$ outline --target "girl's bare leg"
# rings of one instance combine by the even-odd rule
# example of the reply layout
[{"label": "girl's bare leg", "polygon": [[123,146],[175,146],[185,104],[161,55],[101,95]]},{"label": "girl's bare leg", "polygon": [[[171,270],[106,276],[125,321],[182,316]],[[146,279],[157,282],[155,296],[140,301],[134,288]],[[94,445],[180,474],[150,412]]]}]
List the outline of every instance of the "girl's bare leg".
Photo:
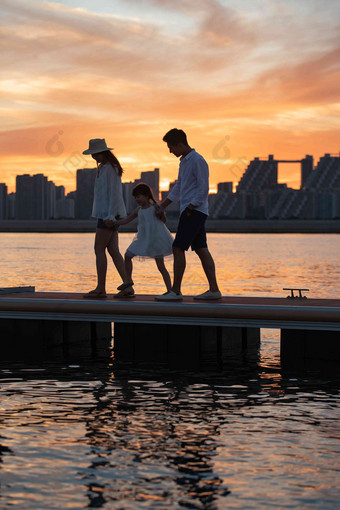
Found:
[{"label": "girl's bare leg", "polygon": [[162,276],[168,292],[169,291],[171,290],[171,280],[170,275],[165,266],[164,262],[164,258],[163,257],[161,258],[157,258],[155,259],[157,267],[160,272]]},{"label": "girl's bare leg", "polygon": [[124,260],[119,250],[118,237],[118,231],[113,231],[107,230],[110,234],[110,238],[107,247],[109,253],[118,272],[123,282],[125,282],[126,277],[125,274],[125,267]]},{"label": "girl's bare leg", "polygon": [[131,283],[131,285],[133,285],[132,274],[133,268],[132,257],[130,257],[126,252],[125,257],[125,267],[126,281],[125,279],[124,283]]}]

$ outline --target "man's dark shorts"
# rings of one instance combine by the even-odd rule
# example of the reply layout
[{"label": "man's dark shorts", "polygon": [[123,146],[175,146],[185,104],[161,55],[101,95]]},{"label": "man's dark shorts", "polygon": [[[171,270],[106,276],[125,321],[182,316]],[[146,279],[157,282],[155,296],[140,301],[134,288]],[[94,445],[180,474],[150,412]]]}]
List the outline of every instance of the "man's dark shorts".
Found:
[{"label": "man's dark shorts", "polygon": [[205,227],[205,223],[208,216],[199,211],[186,208],[182,213],[180,217],[176,235],[173,246],[180,248],[184,251],[188,250],[190,246],[195,251],[201,248],[207,248],[207,244]]}]

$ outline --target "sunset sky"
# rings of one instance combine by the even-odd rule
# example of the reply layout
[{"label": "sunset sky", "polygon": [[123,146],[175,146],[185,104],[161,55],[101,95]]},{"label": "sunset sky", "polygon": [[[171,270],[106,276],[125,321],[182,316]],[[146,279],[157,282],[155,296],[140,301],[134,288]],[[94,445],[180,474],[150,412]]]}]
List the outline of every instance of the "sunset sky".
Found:
[{"label": "sunset sky", "polygon": [[[142,171],[160,167],[162,190],[177,176],[178,162],[168,151],[161,137],[172,127],[182,128],[187,132],[190,145],[203,155],[209,163],[212,191],[220,181],[238,181],[249,160],[273,154],[278,159],[299,159],[311,153],[316,161],[326,152],[335,153],[340,150],[340,0],[95,0],[32,1],[28,0],[1,0],[1,145],[0,182],[6,182],[10,191],[15,191],[15,174],[43,173],[58,185],[64,184],[68,192],[74,189],[76,168],[93,167],[93,160],[80,154],[88,147],[89,138],[105,138],[123,165],[125,181],[134,180]],[[300,186],[299,165],[280,164],[279,180],[293,187]]]}]

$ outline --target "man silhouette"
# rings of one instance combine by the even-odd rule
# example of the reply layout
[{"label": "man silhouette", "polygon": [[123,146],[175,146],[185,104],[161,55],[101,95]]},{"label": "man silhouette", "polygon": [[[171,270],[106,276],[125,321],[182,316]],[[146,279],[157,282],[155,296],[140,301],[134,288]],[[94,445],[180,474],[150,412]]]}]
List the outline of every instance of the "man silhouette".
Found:
[{"label": "man silhouette", "polygon": [[179,301],[183,299],[181,292],[181,285],[186,265],[185,251],[191,247],[199,257],[209,284],[209,290],[194,298],[200,300],[211,300],[220,299],[221,295],[216,279],[215,264],[207,246],[205,223],[208,216],[209,170],[208,165],[202,156],[189,146],[185,132],[175,128],[166,133],[162,140],[167,143],[170,152],[180,159],[178,178],[175,185],[166,198],[160,205],[160,210],[164,210],[172,201],[180,201],[180,217],[176,236],[173,245],[174,267],[174,280],[171,290],[155,298],[160,301]]}]

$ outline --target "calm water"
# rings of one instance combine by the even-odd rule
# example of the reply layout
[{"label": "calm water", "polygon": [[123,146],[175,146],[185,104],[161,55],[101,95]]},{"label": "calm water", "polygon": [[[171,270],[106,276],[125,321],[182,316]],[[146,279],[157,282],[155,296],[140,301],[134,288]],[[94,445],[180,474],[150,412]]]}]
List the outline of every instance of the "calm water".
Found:
[{"label": "calm water", "polygon": [[[340,379],[337,375],[317,371],[291,372],[280,367],[278,332],[263,329],[260,353],[251,356],[232,359],[224,371],[203,373],[173,372],[156,367],[117,366],[113,357],[109,360],[74,359],[56,363],[42,362],[34,364],[0,362],[0,508],[37,509],[93,508],[122,509],[138,508],[247,509],[277,508],[326,509],[339,508],[339,395]],[[221,289],[225,295],[286,296],[281,287],[300,285],[311,289],[309,297],[340,297],[339,270],[340,235],[244,235],[210,234],[210,248],[216,260]],[[1,285],[35,285],[37,290],[87,291],[94,286],[93,236],[85,234],[0,234],[0,251]],[[162,282],[152,261],[135,262],[136,292],[156,293],[163,292]],[[197,293],[206,289],[205,281],[194,254],[189,254],[187,271],[183,289],[184,293]],[[119,280],[110,266],[108,292],[114,292]],[[120,244],[123,252],[134,235],[122,234]]]}]

